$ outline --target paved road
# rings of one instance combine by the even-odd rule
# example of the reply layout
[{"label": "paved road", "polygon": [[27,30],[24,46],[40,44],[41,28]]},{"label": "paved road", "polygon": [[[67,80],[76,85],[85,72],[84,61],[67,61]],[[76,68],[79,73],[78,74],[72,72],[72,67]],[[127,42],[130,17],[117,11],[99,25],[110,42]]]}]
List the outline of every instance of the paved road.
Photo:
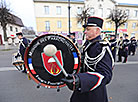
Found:
[{"label": "paved road", "polygon": [[[66,88],[62,88],[60,92],[56,92],[56,89],[46,89],[42,87],[42,88],[37,89],[36,86],[36,82],[35,84],[33,80],[28,80],[26,75],[18,71],[12,66],[11,61],[12,53],[16,52],[17,51],[17,47],[11,47],[11,50],[7,51],[3,50],[3,48],[4,47],[0,46],[0,102],[68,102],[72,92],[65,87]],[[138,74],[137,76],[138,70],[138,54],[137,52],[136,56],[129,56],[127,64],[117,63],[115,68],[113,71],[113,77],[112,81],[108,86],[108,90],[109,102],[138,102]]]}]

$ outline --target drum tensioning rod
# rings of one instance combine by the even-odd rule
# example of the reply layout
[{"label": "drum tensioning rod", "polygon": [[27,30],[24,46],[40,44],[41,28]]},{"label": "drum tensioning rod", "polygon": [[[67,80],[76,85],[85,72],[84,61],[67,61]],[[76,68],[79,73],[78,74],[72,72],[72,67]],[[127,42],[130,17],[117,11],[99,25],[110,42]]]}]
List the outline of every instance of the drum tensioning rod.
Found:
[{"label": "drum tensioning rod", "polygon": [[60,68],[65,76],[66,77],[68,77],[68,74],[67,73],[59,61],[55,54],[56,54],[57,50],[57,49],[53,44],[49,44],[45,46],[43,50],[46,55],[48,56],[52,56],[55,60],[57,64]]}]

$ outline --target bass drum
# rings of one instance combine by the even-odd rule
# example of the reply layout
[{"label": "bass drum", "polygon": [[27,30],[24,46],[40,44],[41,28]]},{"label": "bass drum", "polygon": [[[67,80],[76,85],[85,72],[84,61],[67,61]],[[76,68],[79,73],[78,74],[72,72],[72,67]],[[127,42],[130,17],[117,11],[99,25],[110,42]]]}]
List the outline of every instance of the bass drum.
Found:
[{"label": "bass drum", "polygon": [[34,39],[26,50],[25,55],[25,65],[30,76],[36,83],[47,88],[60,88],[66,85],[62,82],[60,80],[65,77],[62,71],[57,64],[53,58],[54,57],[48,56],[46,56],[43,51],[43,49],[46,45],[51,44],[55,45],[57,49],[57,53],[55,54],[61,64],[65,70],[68,74],[75,74],[79,72],[80,68],[80,54],[78,50],[71,40],[68,39],[68,38],[58,34],[46,34],[48,35],[44,35],[37,37],[39,38]]}]

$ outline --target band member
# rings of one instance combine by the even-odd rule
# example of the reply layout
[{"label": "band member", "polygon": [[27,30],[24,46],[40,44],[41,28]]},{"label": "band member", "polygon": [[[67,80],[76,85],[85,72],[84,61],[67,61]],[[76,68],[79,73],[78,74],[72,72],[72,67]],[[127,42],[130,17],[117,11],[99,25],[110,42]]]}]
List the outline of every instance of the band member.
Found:
[{"label": "band member", "polygon": [[[15,34],[17,35],[17,36],[19,40],[19,46],[18,55],[17,53],[16,58],[21,55],[22,59],[23,60],[24,60],[24,56],[26,47],[27,47],[30,42],[27,38],[23,37],[23,34],[20,32]],[[24,64],[24,70],[21,72],[26,73],[26,69]]]},{"label": "band member", "polygon": [[80,71],[83,73],[73,74],[71,74],[67,77],[62,79],[63,82],[65,82],[69,89],[74,91],[70,100],[70,102],[108,102],[106,89],[106,85],[111,81],[112,77],[112,69],[114,62],[113,62],[114,60],[111,51],[109,47],[109,44],[103,41],[100,36],[103,23],[103,19],[96,17],[89,17],[88,20],[87,25],[82,26],[86,28],[86,29],[84,33],[86,36],[86,41],[83,48],[84,48],[83,51],[82,55],[84,59],[82,59],[82,70],[84,71]]},{"label": "band member", "polygon": [[111,44],[111,49],[113,56],[115,62],[116,56],[116,50],[117,42],[115,38],[115,35],[110,35],[110,40],[109,41]]},{"label": "band member", "polygon": [[129,54],[130,56],[132,51],[132,55],[135,55],[135,53],[137,45],[137,41],[136,41],[135,37],[132,37],[130,41],[129,52]]},{"label": "band member", "polygon": [[77,41],[75,37],[75,33],[70,33],[70,38],[77,48],[78,48],[78,46]]},{"label": "band member", "polygon": [[119,58],[118,62],[121,62],[122,61],[122,57],[124,57],[124,59],[123,63],[126,63],[127,61],[128,54],[129,48],[128,50],[129,46],[130,42],[129,43],[128,36],[126,33],[125,38],[121,43],[120,41],[120,46],[118,56],[119,54]]},{"label": "band member", "polygon": [[118,61],[116,62],[122,62],[122,58],[123,50],[122,48],[123,44],[123,37],[121,36],[119,41],[118,44],[118,49],[119,47],[118,52]]}]

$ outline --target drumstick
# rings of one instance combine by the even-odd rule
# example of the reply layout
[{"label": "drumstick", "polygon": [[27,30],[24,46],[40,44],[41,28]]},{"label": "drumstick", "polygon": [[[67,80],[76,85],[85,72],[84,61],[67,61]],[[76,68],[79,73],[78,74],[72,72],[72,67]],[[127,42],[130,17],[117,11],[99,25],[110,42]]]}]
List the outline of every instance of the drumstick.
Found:
[{"label": "drumstick", "polygon": [[58,65],[63,72],[63,73],[67,78],[68,76],[68,74],[67,73],[59,61],[55,54],[56,54],[57,50],[57,48],[52,44],[48,44],[50,45],[46,45],[43,50],[46,55],[48,56],[52,56],[55,60]]}]

